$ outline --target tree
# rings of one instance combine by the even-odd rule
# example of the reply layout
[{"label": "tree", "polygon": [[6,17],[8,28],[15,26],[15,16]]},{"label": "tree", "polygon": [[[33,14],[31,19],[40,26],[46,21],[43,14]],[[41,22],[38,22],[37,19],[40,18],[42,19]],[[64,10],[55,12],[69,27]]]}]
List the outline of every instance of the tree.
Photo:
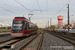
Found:
[{"label": "tree", "polygon": [[57,27],[55,25],[51,25],[50,29],[55,29]]},{"label": "tree", "polygon": [[8,29],[11,29],[11,26],[9,26]]}]

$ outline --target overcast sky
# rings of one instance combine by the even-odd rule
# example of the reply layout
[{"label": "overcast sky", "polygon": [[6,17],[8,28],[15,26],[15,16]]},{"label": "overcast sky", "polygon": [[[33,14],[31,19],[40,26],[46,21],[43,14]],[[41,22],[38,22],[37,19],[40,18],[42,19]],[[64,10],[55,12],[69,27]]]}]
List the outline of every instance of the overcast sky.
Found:
[{"label": "overcast sky", "polygon": [[31,21],[34,23],[38,23],[36,24],[40,27],[45,27],[46,26],[46,22],[47,24],[49,19],[50,20],[51,17],[52,21],[52,25],[57,25],[58,23],[57,16],[62,15],[64,17],[63,21],[63,25],[67,23],[67,8],[66,8],[69,3],[70,7],[69,5],[70,9],[70,20],[74,20],[75,18],[75,0],[0,0],[0,22],[3,21],[4,22],[8,22],[6,23],[10,22],[8,23],[12,22],[13,18],[17,16],[23,16],[23,14],[26,18],[30,17],[27,15],[31,13],[32,14],[34,15],[31,17]]}]

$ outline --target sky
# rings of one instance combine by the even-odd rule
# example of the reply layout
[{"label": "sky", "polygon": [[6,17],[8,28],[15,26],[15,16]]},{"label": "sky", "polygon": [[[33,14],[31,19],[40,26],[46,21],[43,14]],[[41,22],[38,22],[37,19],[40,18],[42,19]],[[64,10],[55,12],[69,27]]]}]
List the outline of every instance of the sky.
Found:
[{"label": "sky", "polygon": [[[0,0],[0,22],[4,23],[2,24],[7,24],[5,23],[13,25],[12,24],[12,19],[13,21],[14,17],[23,16],[27,18],[31,17],[31,22],[32,22],[38,25],[38,27],[43,27],[43,28],[48,26],[48,20],[49,22],[49,26],[50,24],[50,17],[51,19],[51,25],[58,25],[58,23],[57,16],[62,15],[63,17],[63,25],[67,23],[67,16],[68,18],[67,14],[68,10],[67,7],[69,3],[69,8],[70,14],[69,12],[70,19],[70,23],[74,23],[71,21],[75,21],[74,18],[75,20],[75,0]],[[34,14],[31,16],[27,14],[29,14]]]}]

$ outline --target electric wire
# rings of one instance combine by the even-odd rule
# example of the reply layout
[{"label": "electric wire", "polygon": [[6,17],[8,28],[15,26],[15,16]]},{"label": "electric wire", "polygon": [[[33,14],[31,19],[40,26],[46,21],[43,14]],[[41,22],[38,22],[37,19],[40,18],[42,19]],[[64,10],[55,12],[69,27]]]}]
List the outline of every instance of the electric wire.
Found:
[{"label": "electric wire", "polygon": [[40,10],[40,12],[42,12],[39,4],[38,0],[36,0],[39,8]]},{"label": "electric wire", "polygon": [[58,11],[58,12],[54,15],[52,17],[56,16],[60,11],[61,13],[61,10],[72,0],[70,0],[59,10]]},{"label": "electric wire", "polygon": [[10,13],[17,14],[15,13],[10,10],[8,10],[2,7],[0,7],[0,8],[6,10],[4,11],[12,12]]},{"label": "electric wire", "polygon": [[32,13],[34,12],[30,10],[22,4],[17,0],[14,0],[19,4],[30,13],[34,14]]},{"label": "electric wire", "polygon": [[[38,0],[36,0],[37,3],[41,13],[41,17],[42,15],[42,11],[39,4]],[[42,17],[42,19],[43,19],[43,18]]]},{"label": "electric wire", "polygon": [[48,0],[46,0],[46,11],[47,13],[48,4]]},{"label": "electric wire", "polygon": [[[2,7],[0,7],[1,9],[5,9],[4,10],[14,14],[16,15],[18,15],[10,10],[6,9]],[[5,5],[11,6],[5,3],[0,2],[1,3]]]},{"label": "electric wire", "polygon": [[19,4],[29,12],[33,12],[27,8],[17,0],[14,0]]},{"label": "electric wire", "polygon": [[[30,10],[22,4],[17,0],[15,0],[15,1],[28,11],[30,13],[36,14],[34,12]],[[38,16],[37,14],[36,16]]]}]

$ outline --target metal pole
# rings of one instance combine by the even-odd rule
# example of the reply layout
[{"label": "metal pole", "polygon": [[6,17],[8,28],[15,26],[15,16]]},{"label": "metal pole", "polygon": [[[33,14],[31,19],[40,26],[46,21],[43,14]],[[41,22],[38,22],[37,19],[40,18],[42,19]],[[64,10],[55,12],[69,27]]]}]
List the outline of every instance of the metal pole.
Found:
[{"label": "metal pole", "polygon": [[51,17],[50,19],[50,28],[51,26]]},{"label": "metal pole", "polygon": [[49,27],[49,20],[48,22],[48,29]]},{"label": "metal pole", "polygon": [[29,16],[29,21],[31,21],[30,18]]},{"label": "metal pole", "polygon": [[46,23],[46,28],[47,26],[47,21]]},{"label": "metal pole", "polygon": [[69,25],[70,27],[69,22],[69,3],[68,6],[68,36],[69,34]]}]

